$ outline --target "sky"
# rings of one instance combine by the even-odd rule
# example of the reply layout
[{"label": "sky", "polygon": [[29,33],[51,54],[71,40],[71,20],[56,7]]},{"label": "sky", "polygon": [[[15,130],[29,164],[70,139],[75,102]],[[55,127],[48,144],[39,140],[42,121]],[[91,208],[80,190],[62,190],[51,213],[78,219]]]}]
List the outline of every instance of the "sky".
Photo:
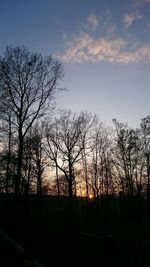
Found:
[{"label": "sky", "polygon": [[113,117],[122,122],[127,122],[129,126],[138,127],[140,123],[140,119],[150,115],[150,0],[25,0],[0,0],[0,54],[2,55],[8,45],[16,46],[23,45],[32,51],[42,53],[42,55],[52,55],[63,63],[65,75],[61,85],[68,90],[59,92],[56,99],[58,105],[62,108],[70,109],[76,112],[85,110],[98,115],[101,121],[104,121],[107,125],[111,125]]}]

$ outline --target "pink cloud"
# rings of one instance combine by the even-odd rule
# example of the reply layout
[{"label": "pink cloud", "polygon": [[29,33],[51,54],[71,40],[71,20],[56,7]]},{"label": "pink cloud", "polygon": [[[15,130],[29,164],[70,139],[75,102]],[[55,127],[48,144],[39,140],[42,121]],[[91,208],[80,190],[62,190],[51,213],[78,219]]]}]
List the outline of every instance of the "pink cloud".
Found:
[{"label": "pink cloud", "polygon": [[57,54],[57,57],[63,61],[63,62],[74,63],[97,63],[102,61],[106,61],[112,63],[119,63],[124,64],[144,62],[146,63],[150,63],[150,45],[145,45],[141,47],[136,47],[133,52],[127,49],[128,45],[126,41],[125,42],[122,38],[118,38],[110,40],[103,38],[93,38],[88,34],[82,34],[78,37],[74,37],[71,41],[67,43],[67,50],[62,54]]},{"label": "pink cloud", "polygon": [[143,17],[143,15],[138,12],[140,11],[136,10],[130,13],[126,13],[123,18],[124,23],[127,28],[132,25],[134,21],[139,20],[141,20]]},{"label": "pink cloud", "polygon": [[87,25],[88,26],[93,30],[95,30],[98,26],[99,24],[97,16],[95,14],[91,14],[87,17],[86,21]]}]

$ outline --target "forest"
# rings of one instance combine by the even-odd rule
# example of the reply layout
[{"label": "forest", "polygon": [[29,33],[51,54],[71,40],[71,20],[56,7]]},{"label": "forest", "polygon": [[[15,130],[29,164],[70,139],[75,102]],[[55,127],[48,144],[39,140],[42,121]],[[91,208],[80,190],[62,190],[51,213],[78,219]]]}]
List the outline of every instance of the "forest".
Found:
[{"label": "forest", "polygon": [[[124,265],[113,261],[115,253],[112,248],[116,240],[139,243],[148,249],[150,245],[149,239],[150,235],[149,225],[150,217],[150,116],[141,119],[140,127],[136,128],[129,127],[127,123],[119,122],[116,118],[112,119],[114,126],[107,126],[96,114],[92,114],[87,111],[75,112],[58,108],[55,102],[58,92],[65,94],[65,88],[61,88],[61,82],[64,77],[64,72],[62,64],[50,56],[44,57],[37,53],[32,53],[26,47],[7,47],[4,55],[0,57],[0,197],[1,227],[26,246],[25,236],[29,233],[36,237],[47,229],[53,244],[56,250],[60,250],[53,241],[64,234],[72,245],[67,230],[74,232],[103,234],[107,240],[107,234],[111,234],[113,240],[107,242],[107,251],[111,256],[111,263],[106,261],[105,248],[103,252],[105,256],[103,266],[144,266],[149,266],[139,261],[139,265],[124,261]],[[99,263],[91,263],[87,262],[86,266],[99,266]],[[52,227],[57,227],[56,233],[54,239]],[[55,267],[56,257],[50,260]],[[77,266],[84,266],[81,255],[79,260],[83,263]],[[67,266],[76,266],[77,263],[70,265],[70,258]],[[84,240],[84,250],[88,251]],[[43,239],[39,237],[38,242]]]}]

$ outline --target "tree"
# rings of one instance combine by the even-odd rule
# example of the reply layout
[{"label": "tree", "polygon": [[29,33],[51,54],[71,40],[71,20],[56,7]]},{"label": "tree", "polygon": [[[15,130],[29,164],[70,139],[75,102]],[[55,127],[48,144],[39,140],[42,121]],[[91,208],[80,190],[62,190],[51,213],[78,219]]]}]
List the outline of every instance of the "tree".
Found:
[{"label": "tree", "polygon": [[111,164],[112,166],[111,159],[111,154],[112,144],[110,132],[111,132],[103,123],[98,120],[97,120],[95,124],[95,126],[93,130],[92,141],[92,153],[90,169],[91,177],[91,187],[93,191],[94,196],[97,197],[101,195],[107,195],[113,191],[113,184],[112,173]]},{"label": "tree", "polygon": [[12,130],[11,115],[9,112],[6,114],[4,114],[0,116],[2,118],[3,116],[3,121],[1,118],[0,124],[1,150],[1,176],[3,177],[3,181],[5,185],[5,187],[4,191],[7,193],[11,190],[12,192],[14,185],[14,180],[16,169],[16,151],[15,147],[16,145],[16,141],[14,137],[14,133]]},{"label": "tree", "polygon": [[36,120],[45,115],[58,87],[59,82],[63,75],[62,65],[58,61],[54,59],[50,56],[46,57],[42,57],[41,55],[36,53],[32,53],[24,47],[7,47],[4,56],[0,58],[0,102],[2,113],[11,113],[11,123],[17,131],[18,145],[18,159],[17,172],[15,180],[15,193],[19,194],[20,190],[22,169],[23,151],[24,139],[29,130]]},{"label": "tree", "polygon": [[116,130],[116,166],[117,164],[119,169],[120,175],[122,172],[121,183],[122,189],[127,195],[132,196],[135,194],[135,186],[136,184],[138,190],[139,182],[139,181],[138,177],[143,168],[142,161],[140,153],[141,147],[140,137],[138,131],[131,128],[128,128],[128,125],[123,123],[119,123],[117,120],[113,120],[115,124]]},{"label": "tree", "polygon": [[44,150],[44,127],[43,123],[40,125],[36,124],[34,128],[33,129],[32,143],[33,157],[33,167],[36,180],[36,185],[37,183],[36,189],[37,195],[42,195],[43,181],[44,172],[47,165],[47,159]]},{"label": "tree", "polygon": [[89,123],[89,117],[86,113],[82,112],[78,115],[69,111],[61,111],[61,116],[55,120],[53,126],[47,126],[46,134],[47,138],[47,154],[52,161],[55,162],[56,166],[65,176],[68,186],[69,197],[72,198],[75,190],[75,164],[81,160],[83,151],[85,146],[85,137],[87,133],[87,123]]},{"label": "tree", "polygon": [[43,183],[44,171],[46,167],[47,163],[47,158],[46,160],[43,146],[44,148],[44,139],[43,134],[44,130],[43,123],[38,124],[37,122],[33,127],[30,128],[30,130],[26,136],[24,140],[24,148],[23,163],[22,174],[23,172],[22,183],[22,191],[20,192],[25,192],[27,195],[31,190],[35,191],[35,186],[36,188],[37,196],[42,194]]},{"label": "tree", "polygon": [[[89,184],[89,176],[88,171],[89,161],[91,156],[92,146],[93,145],[92,142],[91,138],[92,136],[93,126],[97,120],[97,116],[96,115],[92,116],[91,114],[85,114],[87,118],[87,119],[84,132],[83,133],[81,138],[82,140],[82,148],[83,148],[81,152],[82,156],[82,161],[83,175],[83,179],[85,181],[86,193],[86,198],[88,204],[88,199],[90,195]],[[79,176],[82,177],[81,171],[79,170],[78,169]],[[83,181],[82,180],[82,185],[83,183]],[[82,192],[81,193],[82,195]]]},{"label": "tree", "polygon": [[140,128],[141,132],[142,146],[143,154],[143,158],[146,158],[146,169],[147,175],[146,173],[147,177],[147,187],[146,189],[147,193],[147,197],[149,204],[150,207],[150,116],[148,116],[144,118],[141,121],[141,130]]}]

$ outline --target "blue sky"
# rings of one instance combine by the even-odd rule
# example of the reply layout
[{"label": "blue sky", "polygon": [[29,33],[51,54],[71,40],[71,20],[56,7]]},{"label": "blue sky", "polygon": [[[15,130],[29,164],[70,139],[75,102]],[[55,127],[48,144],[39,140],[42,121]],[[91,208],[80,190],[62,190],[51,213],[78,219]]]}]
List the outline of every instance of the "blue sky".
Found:
[{"label": "blue sky", "polygon": [[150,0],[53,0],[0,0],[1,5],[0,14],[0,53],[3,53],[7,45],[24,45],[33,51],[37,51],[45,55],[52,54],[60,60],[64,66],[65,74],[63,85],[67,87],[68,91],[63,93],[59,93],[57,97],[58,104],[62,107],[69,108],[75,111],[86,110],[98,114],[101,120],[111,125],[112,118],[116,118],[121,121],[126,122],[135,127],[139,125],[140,119],[150,114]]}]

